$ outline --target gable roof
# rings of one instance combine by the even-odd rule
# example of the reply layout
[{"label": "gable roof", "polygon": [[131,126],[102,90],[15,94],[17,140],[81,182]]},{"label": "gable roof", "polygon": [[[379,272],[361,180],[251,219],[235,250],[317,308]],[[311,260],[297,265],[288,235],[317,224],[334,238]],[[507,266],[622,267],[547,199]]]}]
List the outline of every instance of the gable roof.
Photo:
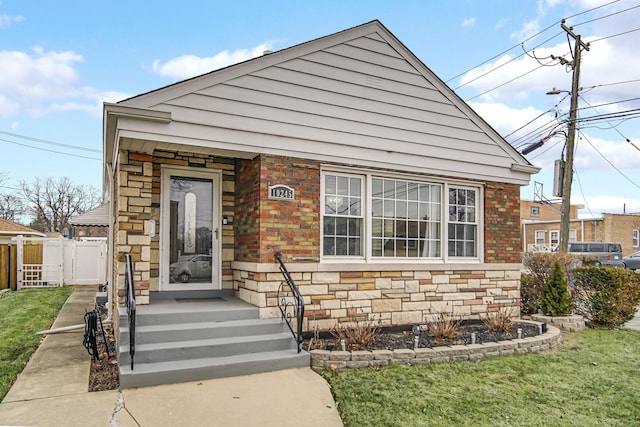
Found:
[{"label": "gable roof", "polygon": [[0,219],[0,235],[30,235],[34,236],[45,237],[46,234],[30,228],[5,219]]},{"label": "gable roof", "polygon": [[109,216],[109,204],[102,204],[96,208],[79,215],[73,218],[69,222],[70,224],[76,226],[108,226],[109,224],[108,220]]},{"label": "gable roof", "polygon": [[437,174],[456,178],[528,184],[530,175],[538,171],[377,20],[359,26],[186,80],[113,104],[105,104],[104,127],[104,157],[106,163],[114,163],[118,148],[151,153],[154,149],[185,150],[250,159],[261,153],[296,157],[408,172]]}]

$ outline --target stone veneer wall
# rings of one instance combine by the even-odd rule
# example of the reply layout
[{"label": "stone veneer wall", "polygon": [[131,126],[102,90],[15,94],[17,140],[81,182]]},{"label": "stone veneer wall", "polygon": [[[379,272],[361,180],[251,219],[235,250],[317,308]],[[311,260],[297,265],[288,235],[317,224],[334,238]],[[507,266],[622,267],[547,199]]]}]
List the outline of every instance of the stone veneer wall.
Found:
[{"label": "stone veneer wall", "polygon": [[[153,155],[124,151],[120,152],[117,176],[114,183],[117,187],[115,237],[116,264],[114,269],[115,281],[118,285],[118,304],[122,305],[124,300],[125,276],[124,253],[131,253],[134,264],[134,279],[137,304],[149,304],[149,291],[159,290],[160,246],[160,205],[161,165],[182,166],[222,171],[222,215],[228,217],[228,224],[222,226],[222,289],[233,289],[233,278],[231,264],[234,259],[234,233],[233,226],[235,211],[235,159],[220,158],[203,154],[164,151],[156,150]],[[156,222],[155,237],[150,237],[150,222],[153,218]]]},{"label": "stone veneer wall", "polygon": [[[308,264],[310,270],[305,272],[302,264],[289,264],[292,276],[305,300],[305,315],[303,330],[328,329],[338,323],[356,320],[369,320],[384,325],[424,324],[443,311],[464,318],[478,318],[484,313],[497,311],[507,306],[515,317],[519,316],[520,286],[520,265],[494,265],[486,264],[463,270],[450,270],[435,266],[428,270],[423,265],[422,270],[386,270],[350,271],[356,266],[339,271],[319,271]],[[242,271],[239,263],[234,271],[235,287],[240,298],[259,307],[263,318],[280,316],[277,306],[277,291],[283,280],[281,272],[261,272]]]},{"label": "stone veneer wall", "polygon": [[155,218],[152,206],[152,189],[153,169],[151,156],[140,153],[121,151],[119,155],[117,174],[114,182],[117,189],[115,201],[114,250],[115,256],[114,281],[117,285],[117,291],[114,303],[118,305],[124,305],[125,283],[125,270],[124,253],[131,254],[134,269],[133,278],[135,285],[136,303],[141,304],[148,304],[151,256],[150,220]]}]

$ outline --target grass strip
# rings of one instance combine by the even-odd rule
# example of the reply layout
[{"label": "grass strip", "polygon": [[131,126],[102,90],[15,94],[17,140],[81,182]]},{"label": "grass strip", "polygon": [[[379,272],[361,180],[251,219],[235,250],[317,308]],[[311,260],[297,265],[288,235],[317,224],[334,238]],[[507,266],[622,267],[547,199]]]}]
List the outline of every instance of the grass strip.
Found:
[{"label": "grass strip", "polygon": [[335,371],[324,370],[320,372],[329,382],[345,426],[558,426],[619,426],[640,425],[640,361],[640,332],[620,330],[589,330],[584,332],[564,336],[565,342],[562,347],[542,353],[494,358],[470,362],[409,366],[389,366],[384,368]]},{"label": "grass strip", "polygon": [[74,290],[69,287],[62,288],[28,289],[12,292],[0,298],[0,401],[4,397],[31,356],[37,348],[44,336],[34,334],[35,332],[48,329],[56,317],[65,301]]}]

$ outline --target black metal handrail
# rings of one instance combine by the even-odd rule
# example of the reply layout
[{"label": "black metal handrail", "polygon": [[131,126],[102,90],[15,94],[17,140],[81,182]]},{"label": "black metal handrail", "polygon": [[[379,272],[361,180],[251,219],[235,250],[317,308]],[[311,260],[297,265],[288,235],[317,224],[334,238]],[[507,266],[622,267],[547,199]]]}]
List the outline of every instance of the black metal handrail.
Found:
[{"label": "black metal handrail", "polygon": [[136,327],[136,304],[134,287],[132,262],[130,254],[125,254],[125,262],[126,266],[125,273],[125,301],[127,309],[129,332],[129,353],[131,361],[131,370],[135,369],[134,368],[135,343]]},{"label": "black metal handrail", "polygon": [[[279,264],[279,268],[285,279],[279,286],[277,294],[278,306],[281,312],[283,321],[285,320],[296,341],[298,353],[303,349],[301,345],[303,340],[302,332],[304,313],[304,300],[291,276],[282,260],[282,254],[276,251],[275,257]],[[296,329],[294,332],[293,321],[294,314],[296,321]],[[289,289],[285,291],[285,285]]]}]

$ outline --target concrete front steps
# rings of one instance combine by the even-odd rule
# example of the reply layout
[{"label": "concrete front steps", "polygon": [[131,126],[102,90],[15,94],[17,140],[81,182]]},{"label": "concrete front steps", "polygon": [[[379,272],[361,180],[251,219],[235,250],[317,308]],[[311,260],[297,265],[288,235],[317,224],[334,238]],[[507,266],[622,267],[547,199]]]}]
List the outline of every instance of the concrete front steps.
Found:
[{"label": "concrete front steps", "polygon": [[137,307],[136,328],[136,346],[133,371],[129,354],[129,335],[126,308],[119,307],[118,356],[120,368],[120,387],[125,388],[140,387],[250,374],[290,368],[310,366],[310,355],[305,352],[298,353],[295,340],[285,323],[280,319],[259,319],[258,308],[224,293],[198,292],[185,293],[171,292],[152,296],[150,304]]}]

